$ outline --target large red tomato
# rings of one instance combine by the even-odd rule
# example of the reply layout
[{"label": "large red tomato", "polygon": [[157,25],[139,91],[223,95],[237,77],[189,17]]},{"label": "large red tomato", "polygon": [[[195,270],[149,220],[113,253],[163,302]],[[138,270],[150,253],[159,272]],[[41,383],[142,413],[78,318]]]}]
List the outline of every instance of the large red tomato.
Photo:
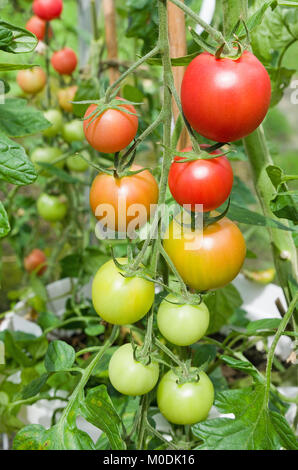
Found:
[{"label": "large red tomato", "polygon": [[[100,152],[107,153],[113,153],[122,150],[128,146],[134,138],[138,129],[138,120],[135,108],[131,105],[124,104],[120,106],[135,114],[129,114],[116,109],[109,109],[98,116],[92,123],[93,116],[92,116],[84,121],[84,131],[87,140],[92,147]],[[85,114],[85,118],[87,117],[96,110],[96,104],[91,104]]]},{"label": "large red tomato", "polygon": [[44,71],[41,67],[33,67],[32,69],[20,70],[17,75],[17,82],[22,90],[26,93],[31,94],[35,94],[39,92],[43,89],[46,84],[47,79],[46,75]]},{"label": "large red tomato", "polygon": [[37,275],[42,275],[45,271],[47,268],[46,263],[47,259],[43,251],[34,248],[24,260],[24,266],[26,270],[26,271],[31,272],[36,271]]},{"label": "large red tomato", "polygon": [[61,75],[70,75],[73,73],[77,66],[78,60],[77,61],[77,56],[74,50],[70,48],[66,47],[61,50],[54,53],[51,60],[52,65],[55,70]]},{"label": "large red tomato", "polygon": [[205,291],[217,288],[222,287],[232,281],[238,274],[244,261],[246,253],[246,245],[242,234],[238,227],[232,222],[228,218],[224,217],[219,221],[208,226],[202,231],[198,229],[194,231],[186,225],[182,227],[176,220],[170,223],[168,230],[164,238],[164,247],[184,281],[188,286],[199,291]]},{"label": "large red tomato", "polygon": [[[44,39],[46,30],[46,21],[45,21],[37,16],[32,16],[28,21],[26,24],[26,29],[34,34],[37,38],[37,39],[42,41]],[[49,37],[52,37],[53,33],[52,29],[50,27],[49,29]]]},{"label": "large red tomato", "polygon": [[63,4],[62,0],[34,0],[33,7],[33,12],[40,18],[47,21],[50,21],[56,18],[60,17],[61,14],[63,9]]},{"label": "large red tomato", "polygon": [[206,52],[199,55],[190,63],[185,72],[181,90],[181,99],[183,111],[191,126],[201,135],[214,141],[221,142],[229,142],[238,140],[252,133],[261,123],[265,117],[269,107],[271,95],[271,85],[269,76],[266,70],[259,60],[249,51],[245,51],[239,59],[235,60],[227,58],[216,59],[213,55]]},{"label": "large red tomato", "polygon": [[[183,160],[183,157],[175,157],[175,161],[172,163],[169,174],[169,188],[175,200],[182,206],[187,204],[191,206],[193,212],[196,204],[202,204],[204,212],[213,210],[222,205],[229,196],[232,189],[233,181],[233,172],[229,161],[225,156],[221,156],[210,159],[201,159],[184,163],[174,163]],[[181,151],[188,152],[193,149],[190,147]],[[219,154],[222,153],[218,150],[211,154]],[[206,148],[206,145],[202,145],[201,148]]]},{"label": "large red tomato", "polygon": [[[117,178],[111,175],[103,173],[99,173],[94,180],[90,192],[90,201],[91,209],[98,219],[104,221],[106,225],[109,229],[122,232],[126,232],[129,228],[129,224],[137,217],[139,222],[136,226],[132,227],[132,229],[138,228],[144,225],[150,217],[150,213],[151,205],[157,204],[159,191],[157,183],[154,177],[147,169],[134,175]],[[142,168],[136,165],[131,168],[134,171]],[[109,209],[104,210],[104,205],[109,205]],[[133,206],[135,203],[141,206],[138,208]]]}]

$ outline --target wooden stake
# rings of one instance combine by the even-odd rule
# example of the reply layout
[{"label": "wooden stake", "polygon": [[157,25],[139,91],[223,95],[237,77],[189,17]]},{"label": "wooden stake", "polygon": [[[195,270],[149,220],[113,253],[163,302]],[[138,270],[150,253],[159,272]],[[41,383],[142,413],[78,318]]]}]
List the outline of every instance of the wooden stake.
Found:
[{"label": "wooden stake", "polygon": [[[185,17],[184,12],[175,5],[168,1],[169,34],[170,48],[171,57],[174,58],[184,56],[187,54],[186,32],[185,23]],[[181,86],[185,68],[183,67],[173,67],[173,73],[175,86],[179,95],[180,95]],[[188,146],[191,146],[191,141],[185,127],[182,132],[178,143],[177,150],[180,150]],[[178,108],[173,98],[173,111],[174,119],[176,120],[179,114]]]},{"label": "wooden stake", "polygon": [[[107,55],[108,59],[113,61],[118,59],[117,29],[116,26],[116,16],[115,5],[114,0],[103,0],[103,9],[105,21],[105,31],[106,39]],[[109,67],[109,73],[110,83],[115,82],[119,76],[119,72],[117,68],[113,67]]]}]

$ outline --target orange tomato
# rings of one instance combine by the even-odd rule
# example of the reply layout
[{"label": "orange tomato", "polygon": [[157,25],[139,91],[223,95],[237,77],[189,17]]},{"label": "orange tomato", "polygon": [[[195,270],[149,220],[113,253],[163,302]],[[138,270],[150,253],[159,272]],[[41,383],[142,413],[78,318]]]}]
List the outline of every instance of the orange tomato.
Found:
[{"label": "orange tomato", "polygon": [[73,105],[71,101],[73,101],[78,88],[75,84],[72,86],[59,90],[58,95],[58,101],[60,106],[64,111],[71,112],[73,111]]},{"label": "orange tomato", "polygon": [[17,75],[17,82],[20,87],[25,93],[32,94],[36,94],[42,90],[46,84],[47,80],[46,75],[44,71],[41,67],[33,67],[32,69],[20,70]]}]

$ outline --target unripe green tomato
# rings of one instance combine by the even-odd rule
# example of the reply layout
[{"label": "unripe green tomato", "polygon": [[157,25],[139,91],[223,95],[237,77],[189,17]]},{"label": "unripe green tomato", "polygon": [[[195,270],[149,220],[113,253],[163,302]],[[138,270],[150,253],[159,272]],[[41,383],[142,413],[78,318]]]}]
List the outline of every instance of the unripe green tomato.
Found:
[{"label": "unripe green tomato", "polygon": [[[129,278],[125,277],[120,273],[113,260],[111,260],[101,266],[95,275],[92,286],[92,299],[93,305],[97,313],[103,320],[112,324],[123,325],[134,323],[143,318],[150,309],[154,300],[154,284],[140,277],[133,277]],[[127,263],[127,258],[119,258],[118,262],[122,264]]]},{"label": "unripe green tomato", "polygon": [[177,384],[178,376],[170,369],[162,378],[158,386],[157,393],[157,403],[160,410],[164,417],[171,423],[183,425],[191,425],[206,419],[214,401],[214,388],[211,381],[205,372],[199,372],[200,381],[196,382],[189,382],[182,384]]},{"label": "unripe green tomato", "polygon": [[[70,171],[77,172],[85,172],[89,167],[88,163],[79,155],[81,154],[77,154],[67,158],[66,163],[67,166]],[[90,160],[90,156],[88,152],[84,151],[80,152],[86,159]]]},{"label": "unripe green tomato", "polygon": [[176,345],[181,346],[187,346],[196,342],[204,336],[209,326],[209,311],[206,305],[203,303],[196,305],[177,303],[177,299],[174,294],[169,294],[161,303],[157,315],[157,321],[158,327],[161,333],[167,340]]},{"label": "unripe green tomato", "polygon": [[83,128],[83,122],[79,120],[74,120],[64,124],[63,131],[63,136],[66,142],[70,143],[74,141],[83,141],[85,138],[85,136]]},{"label": "unripe green tomato", "polygon": [[[53,162],[59,158],[63,153],[59,148],[53,147],[38,147],[32,152],[31,156],[31,160],[34,164],[37,170],[38,170],[43,167],[38,165],[38,162],[48,163],[53,164]],[[59,162],[55,163],[55,166],[59,168],[63,168],[64,164],[64,160]],[[49,175],[49,172],[46,170],[44,170],[40,173],[44,175]]]},{"label": "unripe green tomato", "polygon": [[51,222],[55,222],[63,220],[66,215],[67,211],[67,203],[64,198],[64,197],[46,194],[47,193],[42,193],[39,197],[37,201],[37,210],[40,216],[47,221]]},{"label": "unripe green tomato", "polygon": [[141,363],[134,360],[132,344],[124,344],[116,350],[111,359],[109,365],[109,378],[114,388],[121,393],[125,395],[136,396],[146,394],[154,388],[158,380],[159,374],[159,368],[158,363],[152,361],[149,365],[144,365]]},{"label": "unripe green tomato", "polygon": [[63,120],[62,113],[58,110],[53,109],[49,110],[44,113],[44,117],[52,124],[51,127],[48,128],[43,131],[43,135],[47,137],[52,137],[56,136],[59,132],[61,132],[63,124]]}]

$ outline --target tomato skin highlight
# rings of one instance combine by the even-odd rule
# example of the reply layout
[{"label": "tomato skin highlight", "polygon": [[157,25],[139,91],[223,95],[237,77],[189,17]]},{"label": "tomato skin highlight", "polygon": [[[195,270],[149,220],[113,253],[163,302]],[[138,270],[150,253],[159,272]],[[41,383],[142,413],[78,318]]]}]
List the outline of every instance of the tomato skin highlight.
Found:
[{"label": "tomato skin highlight", "polygon": [[176,303],[177,299],[175,295],[169,294],[160,304],[157,315],[157,322],[159,330],[166,339],[173,344],[180,346],[187,346],[196,342],[204,336],[209,326],[209,311],[207,307],[203,302],[198,305],[191,305],[180,303]]},{"label": "tomato skin highlight", "polygon": [[70,48],[66,47],[61,50],[56,52],[52,55],[51,62],[54,69],[61,75],[72,75],[77,66],[78,61],[77,56],[74,50]]},{"label": "tomato skin highlight", "polygon": [[[217,208],[222,205],[229,196],[231,192],[233,184],[233,172],[229,161],[225,156],[222,156],[210,159],[201,159],[184,163],[174,163],[183,160],[183,157],[176,157],[170,168],[169,177],[169,186],[172,196],[181,206],[186,205],[191,205],[191,210],[195,212],[195,204],[203,204],[203,212],[208,212]],[[181,151],[186,152],[192,151],[191,146]],[[212,153],[212,155],[222,153],[218,150]],[[209,147],[203,144],[202,149]]]},{"label": "tomato skin highlight", "polygon": [[[181,228],[178,222],[172,221],[169,226],[163,242],[164,247],[184,281],[188,286],[199,291],[205,291],[225,286],[235,278],[240,271],[245,259],[246,251],[246,246],[244,238],[238,227],[231,221],[225,217],[219,221],[208,226],[201,233],[201,230],[192,231],[187,227]],[[174,238],[176,233],[182,231],[181,238]]]},{"label": "tomato skin highlight", "polygon": [[47,80],[46,74],[42,68],[37,66],[32,68],[33,69],[20,70],[17,75],[17,82],[20,87],[25,93],[30,94],[36,94],[43,90],[46,84]]},{"label": "tomato skin highlight", "polygon": [[43,192],[39,197],[37,201],[37,210],[40,216],[45,220],[49,222],[55,222],[60,221],[64,219],[66,215],[68,206],[66,202],[65,202],[58,196],[50,195]]},{"label": "tomato skin highlight", "polygon": [[[92,289],[92,300],[95,310],[103,320],[112,324],[120,325],[124,325],[136,322],[143,318],[150,309],[153,303],[155,292],[153,283],[139,277],[126,278],[120,274],[119,270],[115,265],[112,259],[100,267],[93,280]],[[118,261],[122,264],[127,262],[127,258],[119,258]]]},{"label": "tomato skin highlight", "polygon": [[[43,251],[38,249],[33,249],[29,254],[24,260],[24,266],[27,272],[32,272],[36,270],[37,275],[41,276],[46,270],[47,268],[46,264],[47,259]],[[40,266],[42,266],[38,269],[36,269]]]},{"label": "tomato skin highlight", "polygon": [[178,376],[170,369],[162,378],[158,386],[157,393],[157,403],[160,410],[164,417],[171,423],[183,425],[188,425],[197,423],[206,419],[214,401],[214,388],[212,383],[208,376],[203,371],[199,373],[200,380],[197,382],[192,382],[181,384],[177,384]]},{"label": "tomato skin highlight", "polygon": [[[37,38],[39,40],[43,41],[45,37],[46,29],[46,21],[34,15],[30,18],[26,24],[26,29],[34,34]],[[51,28],[49,28],[49,37],[53,37],[53,32]]]},{"label": "tomato skin highlight", "polygon": [[116,350],[111,359],[109,365],[109,378],[114,388],[119,392],[125,395],[136,396],[145,394],[151,391],[155,386],[158,380],[159,374],[159,368],[158,363],[153,361],[146,366],[141,363],[134,360],[132,344],[124,344]]},{"label": "tomato skin highlight", "polygon": [[[147,214],[140,214],[138,228],[146,224],[150,217],[150,206],[158,203],[159,190],[158,185],[154,177],[147,169],[137,174],[120,178],[115,178],[114,176],[103,173],[99,173],[93,181],[90,192],[90,205],[93,212],[99,221],[104,219],[105,215],[96,215],[96,210],[99,205],[108,204],[113,208],[113,217],[108,215],[106,224],[109,229],[117,231],[125,232],[130,224],[138,214],[129,215],[129,208],[134,204],[141,204],[144,208]],[[122,210],[122,204],[119,210],[120,198],[126,203],[126,214]],[[130,170],[135,171],[142,168],[134,164]],[[119,218],[118,209],[121,214]]]},{"label": "tomato skin highlight", "polygon": [[[84,130],[86,138],[90,145],[96,150],[103,153],[114,153],[124,149],[130,144],[136,135],[138,128],[138,120],[137,116],[115,109],[109,109],[104,112],[92,122],[93,116],[88,119],[84,120]],[[98,105],[91,104],[85,114],[85,118],[95,111]],[[135,108],[131,105],[122,104],[121,107],[125,108],[132,113],[136,114]]]},{"label": "tomato skin highlight", "polygon": [[252,133],[262,122],[269,108],[271,96],[271,85],[269,76],[264,66],[253,54],[245,50],[241,57],[236,60],[225,58],[217,59],[212,54],[205,52],[197,56],[188,66],[185,72],[181,89],[181,100],[183,111],[189,123],[200,135],[217,142],[232,142],[240,139]]},{"label": "tomato skin highlight", "polygon": [[33,5],[33,12],[40,18],[47,21],[50,21],[56,18],[60,17],[61,14],[63,9],[63,4],[62,0],[34,0]]}]

